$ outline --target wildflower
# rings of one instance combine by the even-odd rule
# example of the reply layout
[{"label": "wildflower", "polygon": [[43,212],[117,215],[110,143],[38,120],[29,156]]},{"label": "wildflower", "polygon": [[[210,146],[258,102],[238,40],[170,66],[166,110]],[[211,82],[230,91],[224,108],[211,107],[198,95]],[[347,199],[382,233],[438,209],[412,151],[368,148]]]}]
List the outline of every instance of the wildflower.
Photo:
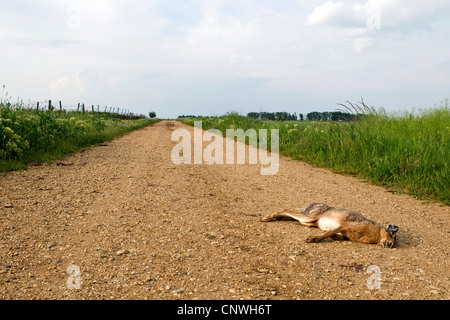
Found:
[{"label": "wildflower", "polygon": [[18,148],[17,144],[16,143],[12,141],[8,141],[6,144],[6,150],[12,151],[16,152],[17,151],[21,151]]},{"label": "wildflower", "polygon": [[12,136],[14,135],[14,131],[9,127],[5,127],[3,131],[7,134],[5,135]]}]

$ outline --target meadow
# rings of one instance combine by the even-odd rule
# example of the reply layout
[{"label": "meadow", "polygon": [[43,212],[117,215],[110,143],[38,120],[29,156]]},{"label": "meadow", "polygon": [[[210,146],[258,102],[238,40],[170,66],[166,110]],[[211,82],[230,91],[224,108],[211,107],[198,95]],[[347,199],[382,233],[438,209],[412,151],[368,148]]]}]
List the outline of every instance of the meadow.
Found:
[{"label": "meadow", "polygon": [[116,138],[134,130],[150,125],[159,120],[145,118],[130,120],[125,120],[123,116],[99,112],[84,112],[48,111],[23,108],[22,105],[1,101],[0,106],[0,172],[23,169],[30,163],[46,163],[63,157],[86,147]]},{"label": "meadow", "polygon": [[235,113],[230,113],[218,118],[184,118],[178,120],[190,125],[195,121],[202,121],[204,130],[213,128],[218,129],[223,133],[228,129],[279,129],[280,153],[289,157],[307,162],[316,166],[329,168],[338,173],[354,175],[366,181],[386,187],[393,192],[407,193],[419,199],[440,202],[450,206],[450,108],[447,100],[434,108],[417,112],[388,113],[383,110],[376,110],[372,108],[346,108],[357,115],[359,120],[350,122],[330,121],[323,122],[303,121],[293,121],[283,122],[252,119]]}]

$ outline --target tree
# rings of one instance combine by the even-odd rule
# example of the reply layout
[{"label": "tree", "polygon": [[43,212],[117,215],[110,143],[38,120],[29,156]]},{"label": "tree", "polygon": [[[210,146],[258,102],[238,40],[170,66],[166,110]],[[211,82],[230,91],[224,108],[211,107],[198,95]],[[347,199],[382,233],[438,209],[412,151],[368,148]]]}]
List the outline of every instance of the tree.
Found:
[{"label": "tree", "polygon": [[154,118],[156,117],[156,113],[153,111],[151,112],[149,112],[149,117],[153,119]]},{"label": "tree", "polygon": [[321,121],[322,119],[322,113],[315,111],[313,112],[311,112],[307,114],[307,120],[310,121]]},{"label": "tree", "polygon": [[259,119],[260,118],[260,114],[256,112],[252,112],[248,113],[247,117],[255,119]]},{"label": "tree", "polygon": [[297,113],[291,114],[287,112],[251,112],[247,114],[247,117],[255,119],[275,121],[296,121],[297,119]]}]

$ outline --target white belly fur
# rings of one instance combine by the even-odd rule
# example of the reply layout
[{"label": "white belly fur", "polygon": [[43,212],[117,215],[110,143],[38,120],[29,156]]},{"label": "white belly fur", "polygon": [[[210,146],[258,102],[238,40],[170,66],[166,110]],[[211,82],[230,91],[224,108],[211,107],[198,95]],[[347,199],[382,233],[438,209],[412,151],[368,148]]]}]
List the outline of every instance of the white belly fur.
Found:
[{"label": "white belly fur", "polygon": [[340,225],[335,219],[327,217],[323,217],[318,220],[318,226],[321,230],[326,231],[330,231],[335,229],[339,227]]}]

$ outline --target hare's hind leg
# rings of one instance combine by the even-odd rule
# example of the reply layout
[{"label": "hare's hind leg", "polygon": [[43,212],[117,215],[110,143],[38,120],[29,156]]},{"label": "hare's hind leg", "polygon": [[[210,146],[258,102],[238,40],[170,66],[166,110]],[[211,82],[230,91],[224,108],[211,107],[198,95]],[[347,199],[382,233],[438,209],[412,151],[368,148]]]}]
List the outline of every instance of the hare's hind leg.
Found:
[{"label": "hare's hind leg", "polygon": [[263,222],[267,222],[279,220],[296,220],[300,222],[302,224],[306,226],[312,227],[313,226],[317,226],[316,221],[317,223],[318,218],[312,218],[302,213],[285,210],[277,213],[268,215],[262,218],[261,221]]}]

